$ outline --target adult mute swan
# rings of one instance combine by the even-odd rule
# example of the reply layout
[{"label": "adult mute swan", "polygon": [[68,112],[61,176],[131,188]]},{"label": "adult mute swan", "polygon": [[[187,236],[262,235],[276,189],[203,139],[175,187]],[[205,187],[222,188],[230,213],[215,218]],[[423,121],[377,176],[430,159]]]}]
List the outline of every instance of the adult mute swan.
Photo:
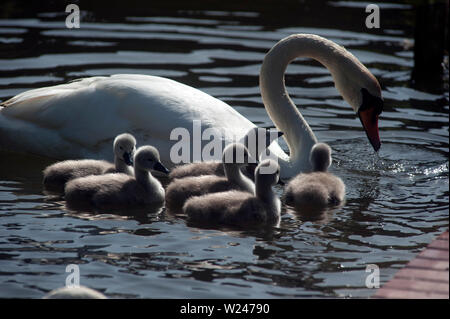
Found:
[{"label": "adult mute swan", "polygon": [[[200,155],[204,146],[209,144],[211,136],[220,136],[223,145],[240,140],[255,125],[225,103],[189,86],[164,78],[152,76],[119,74],[106,77],[94,77],[81,79],[65,84],[26,91],[1,104],[0,115],[0,147],[15,151],[33,153],[56,158],[90,157],[111,159],[109,144],[116,135],[127,130],[144,144],[153,145],[160,150],[162,163],[169,167],[174,166],[176,151],[171,153],[172,146],[180,142],[177,138],[184,128],[190,135],[190,158]],[[289,97],[284,84],[284,75],[287,65],[297,57],[308,57],[319,61],[331,72],[337,89],[358,115],[375,151],[380,148],[378,129],[378,117],[382,110],[383,102],[379,82],[358,59],[342,47],[331,41],[316,35],[308,34],[295,34],[279,41],[268,53],[263,62],[260,74],[260,85],[263,102],[270,117],[279,131],[283,132],[290,151],[288,156],[275,141],[269,148],[271,155],[281,164],[281,178],[289,178],[311,168],[308,158],[310,150],[317,140],[309,126]],[[195,132],[193,120],[198,121],[201,133]],[[220,159],[221,153],[215,153],[216,159]]]}]

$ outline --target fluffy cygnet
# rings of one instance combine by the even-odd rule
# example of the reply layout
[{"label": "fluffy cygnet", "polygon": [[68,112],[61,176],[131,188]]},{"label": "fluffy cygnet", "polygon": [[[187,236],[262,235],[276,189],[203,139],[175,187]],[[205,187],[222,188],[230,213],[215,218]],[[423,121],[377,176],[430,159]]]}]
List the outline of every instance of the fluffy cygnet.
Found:
[{"label": "fluffy cygnet", "polygon": [[256,189],[255,194],[236,190],[193,197],[188,200],[183,207],[183,212],[188,215],[189,221],[200,223],[222,225],[239,226],[257,226],[263,224],[278,225],[280,218],[281,204],[279,198],[274,192],[272,188],[278,182],[280,170],[279,166],[274,160],[265,160],[256,168],[255,175]]},{"label": "fluffy cygnet", "polygon": [[294,208],[299,211],[313,211],[322,210],[332,205],[337,205],[343,202],[345,198],[345,185],[341,179],[327,171],[332,162],[331,153],[331,149],[326,143],[318,143],[313,146],[310,155],[310,161],[313,168],[313,172],[300,174],[293,178],[288,184],[285,191],[285,198],[286,204]]},{"label": "fluffy cygnet", "polygon": [[134,159],[134,176],[130,176],[122,173],[118,173],[83,177],[68,182],[65,189],[65,197],[68,208],[77,210],[82,209],[98,209],[102,210],[111,209],[124,209],[128,208],[132,209],[157,204],[163,204],[165,192],[161,184],[149,171],[154,170],[162,172],[166,174],[169,172],[161,163],[159,153],[156,148],[149,146],[142,146],[136,152]]},{"label": "fluffy cygnet", "polygon": [[253,182],[241,172],[240,168],[256,161],[249,153],[247,149],[244,145],[237,143],[231,143],[224,149],[222,159],[222,166],[224,167],[225,177],[214,175],[191,176],[173,180],[168,186],[166,192],[166,208],[170,211],[175,213],[180,212],[186,200],[193,196],[197,196],[209,193],[220,192],[236,189],[249,192],[254,193],[255,187]]},{"label": "fluffy cygnet", "polygon": [[94,160],[90,159],[76,160],[68,160],[56,163],[49,166],[43,171],[43,183],[46,190],[55,193],[63,193],[66,183],[70,180],[81,177],[92,175],[99,175],[116,172],[133,175],[132,162],[133,155],[135,150],[136,142],[135,138],[131,134],[125,133],[117,136],[114,140],[113,144],[114,160],[114,164],[103,160]]},{"label": "fluffy cygnet", "polygon": [[[270,129],[255,127],[250,129],[243,139],[242,144],[247,147],[248,151],[253,158],[258,159],[260,154],[276,139],[283,135],[283,133],[274,129]],[[182,178],[190,176],[212,175],[225,176],[224,168],[221,161],[208,161],[204,162],[192,163],[178,166],[171,171],[169,178],[173,179],[178,178]],[[248,165],[243,171],[245,175],[253,180],[254,176],[256,165]]]}]

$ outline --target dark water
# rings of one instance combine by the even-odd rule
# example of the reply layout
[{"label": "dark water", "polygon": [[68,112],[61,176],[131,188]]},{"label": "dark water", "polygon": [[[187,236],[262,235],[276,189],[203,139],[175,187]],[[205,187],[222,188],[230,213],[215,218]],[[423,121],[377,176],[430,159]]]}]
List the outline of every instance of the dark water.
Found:
[{"label": "dark water", "polygon": [[100,290],[110,297],[181,298],[252,298],[369,296],[375,291],[365,287],[366,265],[375,264],[380,267],[381,283],[385,282],[438,234],[448,228],[449,185],[448,174],[448,126],[449,98],[445,85],[430,92],[422,92],[412,88],[409,81],[413,64],[411,17],[411,6],[383,4],[381,8],[385,18],[379,31],[364,28],[364,6],[357,3],[330,2],[320,5],[305,2],[304,11],[284,13],[278,7],[271,16],[269,10],[229,12],[198,8],[166,11],[140,16],[119,11],[110,16],[97,11],[84,11],[80,30],[66,30],[64,8],[59,12],[26,13],[26,19],[0,19],[0,99],[4,100],[27,89],[57,84],[80,77],[121,73],[134,73],[164,76],[193,86],[227,102],[252,121],[263,127],[273,127],[261,102],[258,85],[259,68],[264,55],[277,41],[290,34],[301,32],[318,34],[343,45],[357,56],[382,83],[385,108],[380,120],[381,150],[377,157],[371,150],[359,121],[334,89],[329,72],[314,61],[301,60],[289,66],[286,78],[289,92],[319,139],[332,145],[335,155],[332,171],[343,179],[347,186],[347,201],[344,206],[328,213],[319,221],[304,221],[284,210],[280,227],[260,230],[200,229],[164,213],[134,216],[75,214],[66,210],[63,202],[44,196],[41,184],[41,171],[49,163],[48,159],[0,152],[0,297],[38,298],[50,290],[65,285],[67,264],[80,265],[81,284]]}]

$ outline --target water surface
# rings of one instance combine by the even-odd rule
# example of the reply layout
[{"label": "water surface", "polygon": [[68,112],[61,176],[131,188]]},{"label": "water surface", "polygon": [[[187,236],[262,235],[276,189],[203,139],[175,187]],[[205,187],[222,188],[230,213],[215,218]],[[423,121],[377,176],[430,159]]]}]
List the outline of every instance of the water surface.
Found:
[{"label": "water surface", "polygon": [[[338,1],[300,12],[297,20],[269,17],[266,11],[173,10],[172,14],[139,16],[117,12],[110,18],[96,18],[98,12],[86,11],[79,30],[67,30],[64,25],[65,14],[58,12],[39,12],[28,18],[0,20],[0,99],[4,100],[25,90],[62,83],[81,77],[122,73],[152,74],[167,77],[198,88],[228,103],[253,122],[264,127],[274,127],[261,102],[258,84],[258,73],[264,55],[277,41],[290,34],[301,32],[318,34],[345,46],[369,68],[382,84],[385,108],[380,120],[381,151],[375,155],[355,114],[337,93],[327,70],[312,60],[299,60],[288,67],[286,81],[291,96],[320,140],[330,144],[334,152],[332,171],[343,179],[347,187],[347,200],[344,206],[326,213],[320,221],[306,221],[284,208],[280,227],[258,230],[204,229],[162,212],[132,216],[72,213],[65,208],[63,201],[43,195],[41,170],[51,161],[44,158],[0,152],[0,297],[39,298],[49,290],[65,285],[67,264],[79,264],[82,284],[101,291],[110,297],[143,298],[274,298],[297,297],[367,297],[375,292],[365,287],[366,265],[378,264],[383,284],[438,234],[448,228],[449,185],[448,180],[448,93],[445,87],[426,92],[415,90],[409,81],[413,65],[412,36],[409,20],[411,7],[385,4],[385,16],[398,17],[398,22],[385,21],[381,30],[369,30],[360,25],[364,19],[360,3]],[[306,16],[331,17],[315,22]],[[336,24],[336,17],[345,17],[346,21]],[[278,195],[283,189],[277,186]]]}]

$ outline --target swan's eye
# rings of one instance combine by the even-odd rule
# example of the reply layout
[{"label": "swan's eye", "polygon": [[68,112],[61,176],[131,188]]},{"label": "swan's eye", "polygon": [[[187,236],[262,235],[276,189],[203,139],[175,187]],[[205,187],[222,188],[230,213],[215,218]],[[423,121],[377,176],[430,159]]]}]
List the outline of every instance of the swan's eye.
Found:
[{"label": "swan's eye", "polygon": [[383,110],[383,106],[384,102],[382,98],[373,95],[369,93],[369,92],[366,88],[362,88],[361,90],[362,94],[362,100],[363,98],[362,104],[358,110],[362,111],[369,108],[374,108],[375,112],[375,115],[379,115],[381,114]]}]

